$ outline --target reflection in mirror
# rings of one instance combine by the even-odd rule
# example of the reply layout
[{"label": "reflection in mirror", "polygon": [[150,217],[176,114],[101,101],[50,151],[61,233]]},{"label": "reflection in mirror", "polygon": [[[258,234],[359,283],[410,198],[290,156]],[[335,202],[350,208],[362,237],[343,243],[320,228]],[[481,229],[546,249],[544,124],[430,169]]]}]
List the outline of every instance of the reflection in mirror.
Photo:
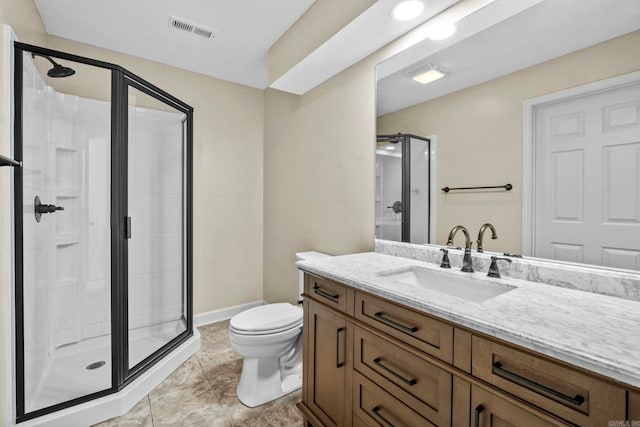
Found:
[{"label": "reflection in mirror", "polygon": [[386,240],[408,242],[420,244],[430,243],[430,219],[434,216],[430,210],[433,192],[431,174],[431,142],[428,138],[407,134],[397,134],[393,135],[378,135],[376,149],[376,238]]},{"label": "reflection in mirror", "polygon": [[[517,254],[640,271],[640,3],[634,0],[534,1],[524,10],[508,11],[509,0],[498,0],[459,22],[454,36],[442,41],[425,40],[377,66],[377,134],[389,135],[400,133],[438,137],[436,164],[432,243],[445,245],[451,228],[464,224],[474,239],[483,223],[495,225],[499,239],[484,239],[484,251]],[[415,70],[442,69],[444,77],[423,85],[413,80]],[[503,186],[511,183],[512,191],[501,188],[443,192],[443,187]],[[463,245],[459,235],[453,245]]]}]

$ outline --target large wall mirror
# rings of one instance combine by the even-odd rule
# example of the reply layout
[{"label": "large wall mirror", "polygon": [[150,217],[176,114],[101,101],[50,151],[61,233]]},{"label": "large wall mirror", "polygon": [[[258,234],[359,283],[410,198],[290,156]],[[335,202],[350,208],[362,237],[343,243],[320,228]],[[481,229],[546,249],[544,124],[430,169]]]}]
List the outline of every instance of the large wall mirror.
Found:
[{"label": "large wall mirror", "polygon": [[[407,218],[414,225],[430,223],[429,243],[445,245],[451,229],[458,224],[467,227],[474,242],[482,225],[489,222],[496,228],[497,240],[485,235],[483,244],[486,251],[516,254],[630,270],[640,270],[640,3],[636,0],[497,0],[456,22],[456,33],[445,39],[420,42],[377,65],[377,135],[389,137],[396,134],[420,136],[430,141],[428,148],[422,148],[432,167],[424,176],[432,180],[423,184],[431,191],[428,221],[410,216],[411,212],[401,212],[404,193],[408,197],[421,185],[402,178],[401,155],[392,145],[393,141],[377,138],[376,236],[386,240],[412,240],[389,230],[389,224]],[[494,187],[444,191],[443,188]],[[453,245],[460,246],[464,243],[459,235]],[[415,81],[421,79],[434,80],[425,84]]]}]

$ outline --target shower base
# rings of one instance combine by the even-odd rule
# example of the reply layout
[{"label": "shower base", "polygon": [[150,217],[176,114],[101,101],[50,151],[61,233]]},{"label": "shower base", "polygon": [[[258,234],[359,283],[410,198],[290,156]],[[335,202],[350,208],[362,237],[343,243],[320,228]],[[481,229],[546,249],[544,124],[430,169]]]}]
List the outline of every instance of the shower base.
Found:
[{"label": "shower base", "polygon": [[[26,411],[30,412],[110,388],[112,368],[111,357],[111,335],[106,335],[63,346],[57,349],[40,383],[32,401],[27,402]],[[129,355],[130,367],[134,366],[167,343],[179,333],[186,329],[184,318],[160,324],[141,328],[130,331]],[[87,369],[91,365],[101,365],[93,369]]]}]

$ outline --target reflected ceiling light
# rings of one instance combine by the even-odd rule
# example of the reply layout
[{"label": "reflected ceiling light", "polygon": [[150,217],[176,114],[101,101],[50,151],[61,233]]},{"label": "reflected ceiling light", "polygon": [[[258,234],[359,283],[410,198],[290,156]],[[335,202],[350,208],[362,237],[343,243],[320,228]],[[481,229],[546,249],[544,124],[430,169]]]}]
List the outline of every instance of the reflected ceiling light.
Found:
[{"label": "reflected ceiling light", "polygon": [[425,64],[419,64],[406,70],[403,72],[405,75],[422,84],[426,84],[440,79],[450,74],[443,68],[437,65],[430,63]]},{"label": "reflected ceiling light", "polygon": [[442,24],[437,24],[430,28],[428,34],[428,38],[435,41],[445,39],[452,36],[456,32],[456,27],[451,23],[440,23]]},{"label": "reflected ceiling light", "polygon": [[389,150],[395,150],[395,146],[391,145],[388,145],[384,147],[386,148],[384,149]]},{"label": "reflected ceiling light", "polygon": [[[406,40],[406,48],[410,47],[425,40],[430,37],[432,28],[440,25],[455,24],[460,21],[481,9],[497,1],[498,0],[468,0],[459,2],[417,27],[404,37]],[[511,2],[515,4],[516,2]]]},{"label": "reflected ceiling light", "polygon": [[392,16],[397,20],[404,21],[413,19],[420,15],[424,9],[424,5],[422,1],[414,0],[409,0],[407,1],[403,1],[397,4],[392,10]]}]

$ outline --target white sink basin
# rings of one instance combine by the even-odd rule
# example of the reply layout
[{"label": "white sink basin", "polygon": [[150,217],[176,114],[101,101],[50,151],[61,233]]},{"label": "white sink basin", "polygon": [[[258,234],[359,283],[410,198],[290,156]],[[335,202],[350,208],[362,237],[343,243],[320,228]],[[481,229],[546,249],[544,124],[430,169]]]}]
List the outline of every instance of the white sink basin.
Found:
[{"label": "white sink basin", "polygon": [[478,303],[483,302],[514,289],[514,286],[499,284],[481,280],[476,280],[455,275],[444,274],[430,269],[419,267],[409,267],[405,269],[381,273],[378,275],[392,280],[422,288],[431,290]]}]

